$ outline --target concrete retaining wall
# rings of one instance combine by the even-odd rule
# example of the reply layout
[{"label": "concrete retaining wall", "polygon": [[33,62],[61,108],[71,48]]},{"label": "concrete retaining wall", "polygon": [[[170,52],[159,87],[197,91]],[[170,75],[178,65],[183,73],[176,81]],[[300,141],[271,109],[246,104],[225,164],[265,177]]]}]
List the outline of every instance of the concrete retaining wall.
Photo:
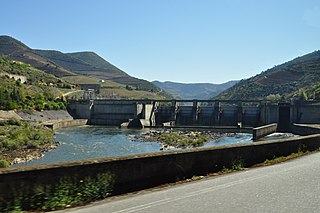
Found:
[{"label": "concrete retaining wall", "polygon": [[320,126],[318,125],[319,126],[315,126],[308,124],[310,125],[306,124],[293,124],[291,128],[292,133],[300,135],[305,135],[316,134],[320,134]]},{"label": "concrete retaining wall", "polygon": [[15,112],[20,116],[22,120],[28,121],[45,122],[53,122],[67,120],[71,120],[74,118],[65,110],[46,110],[42,111],[28,110],[20,110]]},{"label": "concrete retaining wall", "polygon": [[268,125],[262,126],[255,128],[253,128],[253,140],[257,140],[265,136],[275,132],[277,131],[277,125],[275,122],[274,124],[270,124]]},{"label": "concrete retaining wall", "polygon": [[60,121],[53,123],[45,123],[44,125],[54,130],[58,128],[69,127],[75,126],[79,126],[86,125],[88,120],[86,119],[75,119],[77,120],[72,120]]},{"label": "concrete retaining wall", "polygon": [[250,166],[278,156],[286,156],[303,148],[307,150],[314,150],[320,147],[320,134],[282,140],[277,140],[266,142],[251,143],[218,147],[204,148],[185,150],[165,152],[145,154],[120,157],[97,159],[48,165],[43,165],[24,167],[16,167],[0,170],[0,201],[14,199],[16,192],[22,191],[27,191],[37,184],[52,185],[56,184],[62,178],[71,178],[75,181],[78,182],[86,177],[94,177],[99,173],[108,171],[114,174],[116,178],[113,194],[118,194],[146,188],[169,182],[175,181],[180,178],[189,178],[195,175],[204,175],[211,172],[215,172],[219,171],[225,167],[230,167],[239,161],[245,166]]}]

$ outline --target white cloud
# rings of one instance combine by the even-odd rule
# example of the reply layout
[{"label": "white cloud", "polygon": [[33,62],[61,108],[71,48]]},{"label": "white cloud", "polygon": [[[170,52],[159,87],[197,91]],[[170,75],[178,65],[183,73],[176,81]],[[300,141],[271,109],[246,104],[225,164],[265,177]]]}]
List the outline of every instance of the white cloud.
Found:
[{"label": "white cloud", "polygon": [[310,8],[305,11],[303,19],[304,19],[309,26],[320,28],[320,8],[319,6],[315,6],[312,8]]}]

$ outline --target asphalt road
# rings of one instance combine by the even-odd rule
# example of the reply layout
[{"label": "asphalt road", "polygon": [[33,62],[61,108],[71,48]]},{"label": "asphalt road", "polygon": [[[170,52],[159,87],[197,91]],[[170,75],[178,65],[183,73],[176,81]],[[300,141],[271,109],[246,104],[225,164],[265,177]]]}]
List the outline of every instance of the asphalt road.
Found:
[{"label": "asphalt road", "polygon": [[60,211],[64,213],[70,212],[79,213],[89,212],[94,213],[110,212],[111,213],[121,213],[152,212],[156,213],[163,212],[167,213],[188,212],[242,212],[246,213],[251,212],[257,213],[258,212],[288,212],[292,213],[297,212],[301,213],[320,212],[320,153],[316,153],[283,163],[271,166],[255,168],[217,177],[211,177],[188,183],[173,186],[158,190],[146,191],[133,195],[124,196],[108,199],[83,207]]}]

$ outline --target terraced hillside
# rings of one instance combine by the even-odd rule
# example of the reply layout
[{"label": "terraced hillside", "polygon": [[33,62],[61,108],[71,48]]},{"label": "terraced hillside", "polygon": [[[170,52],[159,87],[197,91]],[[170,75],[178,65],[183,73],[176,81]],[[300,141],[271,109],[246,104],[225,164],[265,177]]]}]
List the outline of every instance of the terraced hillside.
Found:
[{"label": "terraced hillside", "polygon": [[251,78],[242,80],[237,84],[223,92],[219,95],[212,98],[219,99],[240,99],[249,100],[280,99],[289,99],[295,97],[305,99],[314,99],[320,96],[320,91],[318,91],[318,86],[320,82],[320,51],[315,51],[315,52],[302,56],[290,61],[267,70]]}]

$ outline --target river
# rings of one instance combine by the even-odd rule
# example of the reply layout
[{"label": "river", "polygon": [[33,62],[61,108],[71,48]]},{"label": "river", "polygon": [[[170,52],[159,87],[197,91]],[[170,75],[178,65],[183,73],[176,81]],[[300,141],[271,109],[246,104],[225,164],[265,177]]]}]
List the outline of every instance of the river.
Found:
[{"label": "river", "polygon": [[[55,140],[60,142],[60,146],[56,149],[47,153],[40,159],[24,163],[17,164],[17,166],[40,164],[45,164],[78,160],[83,160],[87,159],[129,155],[134,154],[156,152],[160,152],[160,143],[154,142],[131,141],[129,138],[133,135],[138,135],[150,130],[149,129],[137,130],[113,128],[100,126],[82,126],[78,127],[62,128],[55,131]],[[207,143],[203,147],[226,145],[227,144],[233,144],[247,142],[252,142],[252,134],[238,133],[231,136],[225,136]]]}]

